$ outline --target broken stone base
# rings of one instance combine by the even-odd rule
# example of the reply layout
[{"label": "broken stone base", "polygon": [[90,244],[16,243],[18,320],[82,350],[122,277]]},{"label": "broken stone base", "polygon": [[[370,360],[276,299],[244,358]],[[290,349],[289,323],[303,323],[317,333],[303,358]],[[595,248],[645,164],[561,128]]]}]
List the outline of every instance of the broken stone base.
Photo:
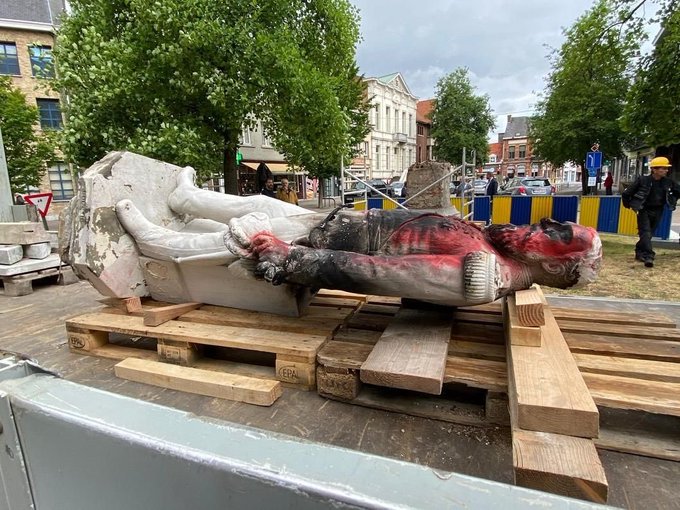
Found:
[{"label": "broken stone base", "polygon": [[147,285],[153,298],[160,301],[177,302],[197,302],[290,316],[299,316],[312,297],[308,289],[289,285],[274,286],[264,281],[255,279],[244,261],[237,261],[228,266],[182,265],[167,261],[161,261],[141,256],[141,262]]},{"label": "broken stone base", "polygon": [[0,245],[0,264],[5,265],[11,265],[16,263],[20,261],[23,257],[23,248],[19,245]]},{"label": "broken stone base", "polygon": [[115,205],[123,199],[129,199],[151,223],[175,231],[185,231],[198,220],[189,216],[181,216],[168,207],[169,197],[176,187],[182,168],[128,152],[111,153],[84,172],[79,181],[78,194],[61,214],[59,234],[59,252],[62,258],[69,263],[79,277],[88,280],[102,295],[119,298],[151,296],[156,299],[171,302],[184,302],[189,301],[297,316],[309,299],[309,291],[286,285],[275,287],[266,282],[257,280],[237,262],[227,265],[180,264],[142,257],[134,239],[125,230],[116,216]]},{"label": "broken stone base", "polygon": [[[414,209],[428,211],[435,211],[441,214],[448,215],[458,214],[456,210],[451,204],[449,185],[451,178],[442,178],[451,172],[451,165],[448,163],[433,161],[426,161],[424,162],[415,164],[410,167],[408,173],[407,181],[408,197],[414,197],[409,199],[408,203],[409,209]],[[443,179],[430,187],[429,186],[439,180]],[[422,191],[422,193],[416,196],[415,195]]]}]

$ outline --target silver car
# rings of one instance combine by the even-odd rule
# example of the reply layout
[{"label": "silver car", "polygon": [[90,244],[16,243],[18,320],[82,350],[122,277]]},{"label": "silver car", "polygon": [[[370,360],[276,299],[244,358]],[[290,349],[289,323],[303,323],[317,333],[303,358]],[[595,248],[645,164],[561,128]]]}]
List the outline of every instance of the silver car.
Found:
[{"label": "silver car", "polygon": [[500,188],[498,194],[501,195],[539,196],[545,196],[554,195],[556,191],[555,186],[551,185],[547,178],[539,177],[516,177],[511,179]]}]

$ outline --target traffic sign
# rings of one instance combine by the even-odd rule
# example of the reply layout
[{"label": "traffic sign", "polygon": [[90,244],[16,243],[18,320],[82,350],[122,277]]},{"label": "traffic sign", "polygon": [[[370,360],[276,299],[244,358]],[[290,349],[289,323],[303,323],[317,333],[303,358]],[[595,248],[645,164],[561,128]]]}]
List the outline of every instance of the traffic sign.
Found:
[{"label": "traffic sign", "polygon": [[598,151],[591,151],[586,154],[586,169],[590,170],[592,169],[596,170],[602,167],[602,152]]},{"label": "traffic sign", "polygon": [[28,195],[24,196],[25,201],[32,205],[36,206],[37,210],[44,219],[46,216],[53,197],[53,193],[47,192],[48,193],[43,193]]}]

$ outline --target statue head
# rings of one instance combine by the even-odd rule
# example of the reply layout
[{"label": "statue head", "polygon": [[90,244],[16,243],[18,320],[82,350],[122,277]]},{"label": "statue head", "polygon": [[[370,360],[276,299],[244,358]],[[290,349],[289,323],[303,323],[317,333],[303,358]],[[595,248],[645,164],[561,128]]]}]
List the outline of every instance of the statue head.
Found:
[{"label": "statue head", "polygon": [[596,279],[602,261],[602,248],[600,238],[596,231],[592,228],[568,222],[562,223],[544,217],[538,224],[519,226],[506,224],[487,227],[487,235],[497,250],[502,254],[524,263],[529,267],[536,283],[562,288],[586,284]]}]

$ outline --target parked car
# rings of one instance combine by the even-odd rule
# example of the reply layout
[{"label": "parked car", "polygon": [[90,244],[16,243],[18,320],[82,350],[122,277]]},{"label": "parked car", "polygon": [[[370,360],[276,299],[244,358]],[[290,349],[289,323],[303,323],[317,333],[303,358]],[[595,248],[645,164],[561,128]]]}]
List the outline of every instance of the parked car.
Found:
[{"label": "parked car", "polygon": [[[458,180],[453,180],[449,185],[449,190],[451,195],[461,196],[463,189],[463,184]],[[464,188],[466,192],[472,189],[472,184],[469,182],[465,182]]]},{"label": "parked car", "polygon": [[486,190],[487,182],[485,179],[477,179],[473,182],[474,194],[477,195],[484,195],[486,194]]},{"label": "parked car", "polygon": [[539,177],[516,177],[511,179],[499,189],[498,195],[513,195],[534,196],[532,195],[543,196],[553,195],[556,193],[556,189],[547,178]]},{"label": "parked car", "polygon": [[391,183],[388,189],[392,192],[390,196],[401,198],[405,197],[404,196],[404,192],[403,194],[405,183],[401,181],[396,181]]},{"label": "parked car", "polygon": [[[365,182],[375,189],[368,188],[367,196],[372,198],[383,197],[376,191],[378,191],[388,196],[392,196],[392,192],[385,181],[381,179],[370,179]],[[367,187],[361,182],[354,182],[349,190],[344,192],[345,198],[345,202],[353,202],[356,200],[361,200],[365,193]]]}]

